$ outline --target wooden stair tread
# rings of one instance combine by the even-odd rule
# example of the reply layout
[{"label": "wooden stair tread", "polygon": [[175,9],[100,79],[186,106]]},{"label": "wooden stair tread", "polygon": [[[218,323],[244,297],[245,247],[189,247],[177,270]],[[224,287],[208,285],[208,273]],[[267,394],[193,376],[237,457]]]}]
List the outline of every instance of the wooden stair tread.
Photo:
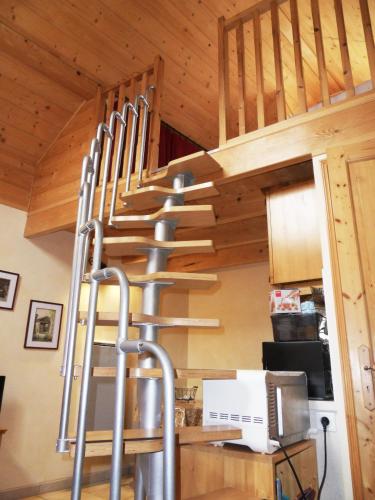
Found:
[{"label": "wooden stair tread", "polygon": [[148,178],[143,181],[144,186],[152,184],[163,185],[170,185],[173,177],[180,173],[191,173],[196,178],[203,177],[218,173],[222,171],[220,164],[208,153],[205,151],[201,151],[169,162],[168,165],[160,169]]},{"label": "wooden stair tread", "polygon": [[188,241],[159,241],[144,237],[105,237],[103,240],[103,250],[105,254],[111,257],[119,257],[135,255],[144,255],[145,251],[155,248],[163,249],[173,251],[174,255],[186,255],[194,253],[210,253],[214,252],[212,240]]},{"label": "wooden stair tread", "polygon": [[190,228],[197,227],[207,227],[215,225],[216,219],[212,205],[193,205],[189,206],[174,206],[166,208],[162,208],[153,214],[141,215],[121,215],[113,217],[112,221],[114,226],[119,229],[142,229],[144,228],[153,229],[156,222],[163,220],[175,221],[178,227]]},{"label": "wooden stair tread", "polygon": [[[225,380],[229,379],[232,380],[237,378],[237,370],[203,369],[176,368],[174,371],[175,375],[175,379],[190,379],[213,380]],[[162,370],[158,368],[152,368],[148,369],[134,367],[136,368],[127,368],[127,378],[162,378]],[[93,377],[105,377],[112,378],[116,376],[116,367],[93,367],[91,373]],[[82,371],[82,367],[78,366],[75,370],[75,376],[80,376]]]},{"label": "wooden stair tread", "polygon": [[126,204],[127,208],[137,211],[159,207],[166,196],[183,195],[185,202],[189,202],[218,195],[219,193],[212,181],[199,184],[197,184],[183,188],[176,189],[152,185],[132,191],[122,193],[120,197]]},{"label": "wooden stair tread", "polygon": [[[178,289],[205,289],[213,285],[218,282],[218,278],[216,274],[196,273],[163,272],[156,272],[143,275],[133,275],[128,276],[130,284],[134,286],[141,286],[148,283],[159,283],[165,285],[171,285]],[[108,279],[103,282],[103,284],[112,285],[118,285],[118,281],[115,279]],[[84,282],[89,282],[89,274],[84,275]]]},{"label": "wooden stair tread", "polygon": [[[186,427],[176,428],[176,440],[178,444],[206,443],[211,441],[236,440],[242,438],[242,433],[241,429],[227,425],[221,425],[219,426],[208,426]],[[125,454],[142,453],[161,451],[163,447],[162,440],[163,430],[159,428],[157,429],[126,429],[123,434]],[[107,456],[112,454],[112,430],[105,431],[88,431],[86,434],[86,445],[85,456]],[[75,438],[71,437],[70,454],[74,457],[75,449]]]},{"label": "wooden stair tread", "polygon": [[223,488],[225,489],[216,490],[209,493],[203,494],[198,496],[190,497],[186,500],[259,500],[259,497],[250,497],[248,493],[234,488]]},{"label": "wooden stair tread", "polygon": [[[215,319],[178,318],[158,316],[139,313],[129,313],[129,325],[132,326],[153,325],[165,328],[176,327],[185,327],[216,328],[220,326],[219,320]],[[96,325],[101,326],[118,326],[118,312],[97,312],[96,317]],[[87,317],[87,312],[79,312],[79,322],[85,322]]]}]

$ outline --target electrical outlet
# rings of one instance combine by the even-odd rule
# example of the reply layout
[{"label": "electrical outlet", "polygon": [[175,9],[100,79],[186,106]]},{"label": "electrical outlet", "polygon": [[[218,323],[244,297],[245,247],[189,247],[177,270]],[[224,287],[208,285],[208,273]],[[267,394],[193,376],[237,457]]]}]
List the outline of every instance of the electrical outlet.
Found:
[{"label": "electrical outlet", "polygon": [[314,411],[314,416],[312,419],[312,424],[315,428],[316,430],[323,431],[323,429],[321,421],[322,417],[326,417],[328,418],[330,423],[329,424],[327,428],[327,432],[335,432],[336,430],[336,414],[335,412],[325,411],[316,411],[315,413]]}]

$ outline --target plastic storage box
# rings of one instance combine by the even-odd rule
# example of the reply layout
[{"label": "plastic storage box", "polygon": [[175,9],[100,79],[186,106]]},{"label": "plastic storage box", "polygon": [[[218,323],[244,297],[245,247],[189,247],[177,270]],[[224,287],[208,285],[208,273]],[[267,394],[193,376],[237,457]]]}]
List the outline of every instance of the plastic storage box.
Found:
[{"label": "plastic storage box", "polygon": [[319,340],[319,327],[322,316],[318,313],[314,312],[315,313],[288,313],[274,314],[271,316],[274,340],[277,342],[298,341],[312,341]]}]

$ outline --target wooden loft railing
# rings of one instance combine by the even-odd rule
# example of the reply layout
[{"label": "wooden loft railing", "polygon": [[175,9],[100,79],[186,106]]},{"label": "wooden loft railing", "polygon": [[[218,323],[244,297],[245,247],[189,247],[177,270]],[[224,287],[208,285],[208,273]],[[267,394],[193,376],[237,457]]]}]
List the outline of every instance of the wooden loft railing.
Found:
[{"label": "wooden loft railing", "polygon": [[[225,144],[227,140],[321,106],[325,107],[339,100],[343,100],[374,87],[375,77],[375,51],[373,30],[368,0],[329,0],[264,0],[228,20],[222,17],[218,20],[219,62],[219,144]],[[313,88],[319,88],[318,96]]]},{"label": "wooden loft railing", "polygon": [[[164,67],[164,62],[159,55],[154,60],[154,64],[141,73],[136,74],[131,78],[120,82],[114,86],[103,90],[99,88],[97,93],[95,107],[95,119],[93,125],[92,136],[95,136],[97,124],[101,121],[109,124],[109,117],[114,110],[121,111],[124,103],[130,101],[132,104],[137,94],[145,95],[149,86],[154,86],[154,90],[149,92],[150,107],[148,120],[146,154],[144,168],[147,172],[146,176],[158,168],[160,127],[160,104],[163,85]],[[140,151],[142,128],[142,121],[145,110],[144,106],[140,106],[140,115],[138,121],[136,149],[134,160],[133,169],[138,170],[140,158]],[[133,115],[129,112],[126,139],[126,143],[130,143],[130,136],[132,125]],[[118,145],[118,134],[116,131],[116,139],[113,152],[116,156]],[[128,165],[126,156],[124,159],[124,165]],[[101,163],[103,164],[105,155],[103,153]],[[125,148],[127,154],[129,154],[129,148]],[[121,177],[125,177],[125,171],[123,171]],[[112,179],[113,171],[111,173],[110,182]],[[102,174],[102,167],[100,171]]]}]

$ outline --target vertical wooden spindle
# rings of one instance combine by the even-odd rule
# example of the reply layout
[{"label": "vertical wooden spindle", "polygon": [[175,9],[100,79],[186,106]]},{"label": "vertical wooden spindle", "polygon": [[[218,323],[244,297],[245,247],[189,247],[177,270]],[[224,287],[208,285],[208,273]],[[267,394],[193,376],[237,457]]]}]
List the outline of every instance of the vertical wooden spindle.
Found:
[{"label": "vertical wooden spindle", "polygon": [[314,31],[316,50],[320,83],[322,100],[325,107],[330,104],[329,90],[327,72],[324,53],[324,48],[322,35],[320,14],[319,7],[319,0],[311,0],[311,4],[312,16]]},{"label": "vertical wooden spindle", "polygon": [[238,76],[238,91],[239,95],[238,104],[238,113],[239,131],[239,135],[245,134],[246,130],[245,108],[246,104],[246,93],[245,70],[244,37],[243,28],[243,24],[244,23],[240,22],[236,29],[237,58]]},{"label": "vertical wooden spindle", "polygon": [[254,38],[255,56],[256,74],[257,96],[257,123],[258,129],[265,127],[265,117],[264,94],[264,81],[263,66],[262,49],[261,28],[260,17],[258,12],[254,17]]},{"label": "vertical wooden spindle", "polygon": [[163,89],[164,63],[163,59],[158,56],[154,59],[153,80],[155,87],[152,98],[152,107],[150,119],[150,129],[148,145],[147,160],[147,175],[149,175],[158,168],[159,156],[160,130],[160,125],[161,119],[160,115],[161,101]]},{"label": "vertical wooden spindle", "polygon": [[343,11],[342,0],[334,0],[334,4],[336,16],[336,20],[339,40],[342,65],[345,87],[348,96],[354,96],[354,87],[352,71],[350,61],[347,39],[344,17]]},{"label": "vertical wooden spindle", "polygon": [[229,106],[230,102],[229,97],[229,76],[228,67],[229,63],[228,44],[228,34],[225,28],[225,18],[221,17],[218,21],[218,52],[219,56],[218,60],[219,76],[219,144],[226,144],[229,127],[228,126],[229,116]]},{"label": "vertical wooden spindle", "polygon": [[297,89],[297,93],[299,106],[299,112],[303,113],[307,111],[307,105],[306,92],[303,68],[303,64],[300,32],[298,12],[297,0],[290,0],[290,4],[291,20],[293,36],[294,53],[296,74]]},{"label": "vertical wooden spindle", "polygon": [[280,35],[280,29],[278,7],[278,3],[275,1],[271,1],[271,14],[272,30],[273,44],[274,58],[276,82],[276,99],[277,113],[278,121],[282,121],[286,118],[286,114],[285,97],[283,77],[282,62],[281,50]]},{"label": "vertical wooden spindle", "polygon": [[366,46],[369,64],[370,69],[370,73],[373,87],[375,86],[375,53],[374,38],[372,29],[371,20],[369,9],[368,2],[367,0],[359,0],[361,14]]}]

